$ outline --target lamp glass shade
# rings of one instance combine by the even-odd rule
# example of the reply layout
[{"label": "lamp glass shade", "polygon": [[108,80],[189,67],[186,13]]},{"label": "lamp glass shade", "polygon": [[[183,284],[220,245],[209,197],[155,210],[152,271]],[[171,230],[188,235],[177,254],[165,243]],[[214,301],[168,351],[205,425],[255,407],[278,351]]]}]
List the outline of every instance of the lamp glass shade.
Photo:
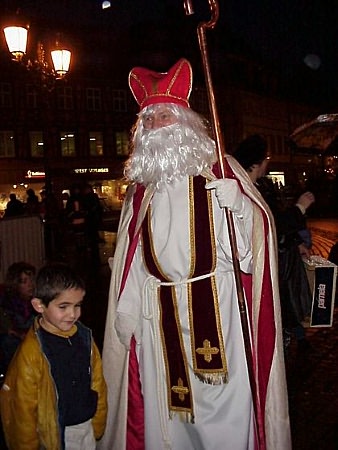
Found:
[{"label": "lamp glass shade", "polygon": [[13,26],[9,26],[4,29],[4,33],[9,50],[16,58],[26,53],[28,30],[23,27]]},{"label": "lamp glass shade", "polygon": [[68,50],[61,50],[57,49],[52,51],[51,54],[54,67],[54,69],[58,75],[62,76],[66,74],[68,72],[70,64],[71,56],[71,52]]}]

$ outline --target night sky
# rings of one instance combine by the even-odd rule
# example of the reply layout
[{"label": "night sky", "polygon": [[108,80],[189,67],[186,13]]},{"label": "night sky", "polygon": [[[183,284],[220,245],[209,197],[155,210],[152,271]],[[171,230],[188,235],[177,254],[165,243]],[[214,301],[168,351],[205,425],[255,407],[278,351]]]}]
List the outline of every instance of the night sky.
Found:
[{"label": "night sky", "polygon": [[[338,71],[338,1],[332,0],[219,0],[220,17],[215,29],[207,32],[209,47],[220,46],[220,52],[235,49],[266,64],[272,64],[286,81],[303,83],[308,78],[329,97],[333,97],[338,89],[336,80]],[[191,0],[196,14],[186,17],[182,0],[111,0],[111,8],[104,10],[101,7],[102,2],[97,0],[25,0],[17,2],[0,0],[10,10],[16,2],[23,14],[30,17],[31,26],[35,22],[41,29],[48,22],[48,29],[61,29],[69,41],[80,42],[73,36],[82,32],[83,43],[96,33],[95,45],[108,49],[118,42],[123,43],[126,36],[133,35],[135,44],[126,50],[130,56],[130,65],[138,63],[137,53],[141,61],[143,50],[153,49],[157,52],[173,52],[173,58],[182,56],[189,57],[199,52],[196,34],[196,27],[200,20],[208,20],[210,16],[208,0]],[[317,61],[311,57],[307,66],[304,62],[304,58],[311,53],[318,56]],[[309,66],[319,61],[321,65],[315,70]]]}]

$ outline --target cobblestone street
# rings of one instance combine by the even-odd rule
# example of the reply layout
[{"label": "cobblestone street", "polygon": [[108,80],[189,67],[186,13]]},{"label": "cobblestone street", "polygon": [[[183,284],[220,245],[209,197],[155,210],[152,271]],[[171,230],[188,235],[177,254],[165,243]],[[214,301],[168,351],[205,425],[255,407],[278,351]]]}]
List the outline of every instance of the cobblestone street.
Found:
[{"label": "cobblestone street", "polygon": [[308,226],[311,231],[312,235],[312,241],[313,247],[312,247],[314,254],[320,255],[327,259],[330,250],[333,244],[338,241],[338,219],[307,219]]},{"label": "cobblestone street", "polygon": [[289,395],[289,404],[293,446],[293,450],[338,450],[338,444],[338,329],[337,324],[338,308],[335,309],[333,328],[307,328],[306,336],[310,346],[299,350],[294,342],[287,362],[287,372]]}]

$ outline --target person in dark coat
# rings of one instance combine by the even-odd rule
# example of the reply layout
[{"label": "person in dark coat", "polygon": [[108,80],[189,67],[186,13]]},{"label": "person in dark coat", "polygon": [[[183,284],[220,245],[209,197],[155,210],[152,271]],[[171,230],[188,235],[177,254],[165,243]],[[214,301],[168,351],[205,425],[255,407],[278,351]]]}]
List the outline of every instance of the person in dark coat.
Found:
[{"label": "person in dark coat", "polygon": [[26,203],[26,213],[30,215],[35,214],[39,214],[40,212],[40,204],[38,196],[35,194],[34,190],[30,188],[26,192],[27,196]]},{"label": "person in dark coat", "polygon": [[270,208],[275,220],[278,244],[279,287],[280,291],[285,350],[291,342],[291,335],[295,335],[300,348],[306,346],[305,334],[302,323],[310,316],[312,298],[302,258],[310,256],[312,250],[308,248],[308,243],[303,241],[304,232],[307,228],[305,213],[315,200],[314,195],[310,192],[303,193],[292,206],[285,207],[279,199],[273,185],[272,181],[265,177],[268,163],[267,142],[260,135],[251,135],[239,144],[233,155],[247,172],[250,178],[261,193]]},{"label": "person in dark coat", "polygon": [[51,259],[61,257],[60,251],[61,249],[62,241],[60,233],[60,227],[61,223],[60,216],[60,209],[58,201],[56,197],[52,191],[48,190],[43,190],[40,192],[41,200],[40,215],[42,219],[44,224],[45,234],[45,241],[46,251],[47,257]]},{"label": "person in dark coat", "polygon": [[17,200],[16,194],[12,193],[10,195],[10,199],[6,206],[4,217],[10,217],[19,216],[24,214],[24,205],[18,198]]}]

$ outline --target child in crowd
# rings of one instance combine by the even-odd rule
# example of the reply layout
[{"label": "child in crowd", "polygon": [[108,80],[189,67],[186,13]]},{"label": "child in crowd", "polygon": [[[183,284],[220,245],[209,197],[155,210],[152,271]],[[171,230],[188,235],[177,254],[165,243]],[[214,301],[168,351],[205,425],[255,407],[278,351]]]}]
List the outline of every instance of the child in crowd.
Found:
[{"label": "child in crowd", "polygon": [[35,314],[31,302],[33,296],[35,284],[35,267],[29,263],[21,261],[12,264],[8,267],[4,284],[0,286],[0,361],[1,375],[5,374],[8,366],[17,348],[24,338],[34,320]]},{"label": "child in crowd", "polygon": [[93,340],[91,331],[78,321],[85,292],[84,282],[66,265],[57,264],[44,266],[37,275],[35,296],[32,300],[32,304],[38,315],[10,364],[0,394],[1,417],[8,450],[95,450],[97,441],[102,435],[105,428],[107,410],[106,387],[102,372],[102,366],[99,351]]}]

